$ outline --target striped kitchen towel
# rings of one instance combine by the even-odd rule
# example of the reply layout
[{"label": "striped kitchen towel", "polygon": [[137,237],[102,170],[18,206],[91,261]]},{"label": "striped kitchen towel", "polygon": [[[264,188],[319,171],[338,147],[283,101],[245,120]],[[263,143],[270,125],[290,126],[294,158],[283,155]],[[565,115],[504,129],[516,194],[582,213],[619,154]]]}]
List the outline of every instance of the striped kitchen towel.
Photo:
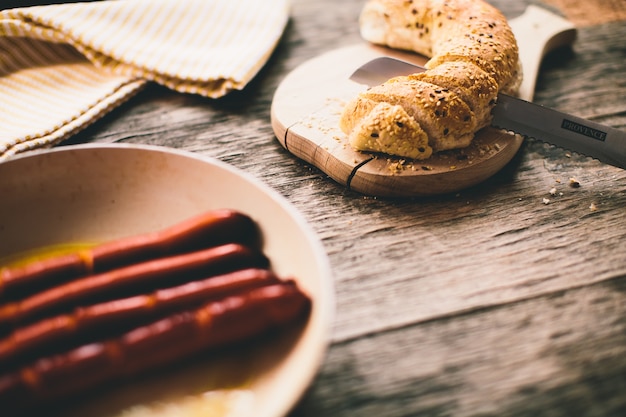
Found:
[{"label": "striped kitchen towel", "polygon": [[109,0],[96,2],[60,4],[11,9],[0,12],[0,161],[20,152],[57,144],[101,117],[137,92],[147,82],[155,82],[177,91],[218,98],[233,90],[242,90],[266,62],[284,31],[289,16],[289,0]]}]

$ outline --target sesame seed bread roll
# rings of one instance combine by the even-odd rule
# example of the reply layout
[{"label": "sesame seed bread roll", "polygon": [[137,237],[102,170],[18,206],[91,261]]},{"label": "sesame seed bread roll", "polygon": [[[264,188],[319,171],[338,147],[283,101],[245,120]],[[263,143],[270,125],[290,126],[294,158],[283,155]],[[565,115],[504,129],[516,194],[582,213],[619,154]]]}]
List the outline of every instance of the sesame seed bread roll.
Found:
[{"label": "sesame seed bread roll", "polygon": [[[360,27],[363,38],[371,42],[399,49],[410,50],[432,58],[426,64],[427,72],[392,79],[361,94],[345,107],[340,123],[353,149],[375,151],[417,159],[426,159],[434,152],[467,147],[477,131],[490,124],[491,112],[499,92],[514,94],[521,83],[521,72],[516,41],[506,19],[500,11],[482,0],[368,0],[361,14]],[[403,129],[391,129],[385,133],[386,148],[376,148],[373,138],[380,137],[380,126],[391,126],[391,120],[400,113],[396,106],[401,106],[406,114]],[[428,147],[424,145],[423,136],[407,134],[407,126],[418,125],[427,136]],[[399,152],[408,148],[408,142],[413,142],[413,148],[425,149],[425,152]],[[403,144],[396,149],[391,142],[395,140]],[[387,103],[392,106],[377,106],[376,103]],[[365,142],[369,145],[368,149],[361,147]],[[376,115],[369,115],[375,109]]]},{"label": "sesame seed bread roll", "polygon": [[[432,149],[428,143],[428,136],[414,118],[408,115],[402,106],[365,99],[352,101],[348,107],[355,106],[346,112],[341,120],[341,129],[353,131],[352,140],[352,146],[356,149],[366,151],[381,152],[392,155],[400,155],[414,159],[426,159],[432,155]],[[351,117],[351,115],[359,115],[359,117]]]},{"label": "sesame seed bread roll", "polygon": [[[428,71],[408,76],[411,79],[415,79],[430,83],[434,85],[444,86],[459,96],[462,101],[466,103],[473,113],[476,119],[476,130],[480,129],[489,125],[491,118],[491,110],[496,103],[498,91],[498,85],[492,77],[473,63],[462,61],[455,61],[451,62],[445,62],[438,66]],[[465,74],[461,78],[459,74]]]},{"label": "sesame seed bread roll", "polygon": [[[383,84],[372,88],[360,96],[378,102],[385,102],[402,107],[421,127],[427,134],[429,144],[434,151],[448,149],[452,146],[457,147],[459,143],[463,146],[468,146],[474,134],[476,121],[474,114],[458,95],[449,90],[436,85],[407,77],[395,77]],[[455,143],[448,143],[451,139]]]}]

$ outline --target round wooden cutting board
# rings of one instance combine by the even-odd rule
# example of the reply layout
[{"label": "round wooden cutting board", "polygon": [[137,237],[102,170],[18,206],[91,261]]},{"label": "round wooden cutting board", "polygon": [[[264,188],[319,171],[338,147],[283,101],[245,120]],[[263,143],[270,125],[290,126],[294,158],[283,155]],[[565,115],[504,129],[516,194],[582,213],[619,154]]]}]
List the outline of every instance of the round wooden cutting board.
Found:
[{"label": "round wooden cutting board", "polygon": [[471,146],[465,149],[439,153],[424,161],[410,160],[378,154],[355,151],[348,144],[346,136],[339,128],[340,115],[345,104],[368,87],[349,79],[358,67],[374,58],[381,56],[392,56],[421,65],[426,62],[426,58],[415,54],[405,53],[364,43],[332,51],[304,63],[288,75],[277,89],[273,100],[271,113],[273,129],[279,141],[289,152],[320,169],[336,181],[355,191],[372,196],[421,196],[454,192],[479,183],[496,173],[514,157],[524,138],[493,128],[486,128],[477,134]]},{"label": "round wooden cutting board", "polygon": [[[340,115],[346,103],[369,87],[351,80],[350,76],[362,65],[375,58],[388,56],[421,65],[428,61],[424,56],[363,43],[332,51],[303,63],[293,71],[282,81],[274,95],[271,112],[272,126],[277,139],[289,152],[320,169],[336,181],[355,191],[372,196],[399,197],[422,196],[455,192],[477,184],[496,174],[515,156],[523,141],[521,136],[491,127],[479,131],[468,148],[439,153],[423,161],[410,160],[378,154],[355,151],[349,146],[346,135],[339,128]],[[524,77],[520,90],[520,97],[531,102],[538,70],[543,57],[550,50],[573,43],[576,32],[572,23],[539,6],[529,6],[524,13],[509,22],[518,42]]]}]

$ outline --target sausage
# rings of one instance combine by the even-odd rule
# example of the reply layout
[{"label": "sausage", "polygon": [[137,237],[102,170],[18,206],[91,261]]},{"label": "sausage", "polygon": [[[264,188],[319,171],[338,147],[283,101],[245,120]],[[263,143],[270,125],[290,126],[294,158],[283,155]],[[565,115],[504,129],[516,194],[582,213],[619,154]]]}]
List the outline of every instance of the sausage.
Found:
[{"label": "sausage", "polygon": [[0,268],[0,300],[14,300],[84,275],[103,272],[108,270],[158,257],[177,254],[229,243],[241,243],[247,245],[254,245],[259,237],[257,226],[249,216],[234,210],[220,209],[209,211],[185,220],[160,231],[123,238],[108,242],[73,253],[60,255],[35,261],[22,266]]},{"label": "sausage", "polygon": [[180,312],[148,325],[134,329],[117,338],[82,346],[65,353],[41,359],[19,371],[0,377],[0,402],[3,406],[3,412],[12,415],[26,411],[35,403],[40,405],[62,400],[70,396],[115,380],[126,378],[195,354],[242,341],[296,322],[309,314],[312,300],[291,281],[255,289],[217,301],[213,301],[195,310]]},{"label": "sausage", "polygon": [[253,245],[258,237],[257,227],[250,217],[237,211],[226,209],[220,209],[207,212],[188,219],[159,232],[124,239],[99,245],[92,249],[94,270],[97,272],[165,255],[185,252],[230,243],[240,243],[246,245]]},{"label": "sausage", "polygon": [[0,268],[0,300],[4,301],[9,300],[14,300],[40,290],[76,277],[88,274],[91,270],[91,255],[88,249],[87,250],[46,258],[15,267],[4,267]]},{"label": "sausage", "polygon": [[198,251],[148,261],[81,278],[46,290],[19,301],[6,304],[0,307],[0,325],[5,328],[36,319],[43,315],[69,311],[78,306],[115,298],[148,292],[157,288],[170,285],[175,282],[187,282],[191,280],[250,267],[269,267],[269,260],[262,252],[239,244],[230,243]]},{"label": "sausage", "polygon": [[14,369],[44,353],[48,354],[66,350],[70,347],[86,343],[96,337],[101,339],[107,335],[118,334],[133,327],[177,311],[195,306],[213,299],[221,298],[240,291],[277,283],[280,281],[276,274],[267,269],[249,268],[158,290],[150,294],[144,294],[105,302],[75,309],[72,313],[44,319],[27,326],[19,328],[0,341],[0,370]]}]

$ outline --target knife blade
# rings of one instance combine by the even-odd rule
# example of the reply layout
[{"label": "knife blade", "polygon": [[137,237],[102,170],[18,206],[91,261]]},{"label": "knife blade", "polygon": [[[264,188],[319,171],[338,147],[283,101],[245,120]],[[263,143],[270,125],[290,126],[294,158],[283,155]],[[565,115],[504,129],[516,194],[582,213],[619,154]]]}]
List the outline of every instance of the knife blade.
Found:
[{"label": "knife blade", "polygon": [[[492,112],[493,118],[491,124],[495,127],[511,131],[529,138],[533,138],[598,160],[607,164],[626,169],[626,132],[576,116],[562,112],[508,95],[499,92],[497,103]],[[378,57],[362,65],[349,78],[358,83],[372,86],[381,84],[395,76],[408,75],[425,71],[423,67],[391,57]]]}]

